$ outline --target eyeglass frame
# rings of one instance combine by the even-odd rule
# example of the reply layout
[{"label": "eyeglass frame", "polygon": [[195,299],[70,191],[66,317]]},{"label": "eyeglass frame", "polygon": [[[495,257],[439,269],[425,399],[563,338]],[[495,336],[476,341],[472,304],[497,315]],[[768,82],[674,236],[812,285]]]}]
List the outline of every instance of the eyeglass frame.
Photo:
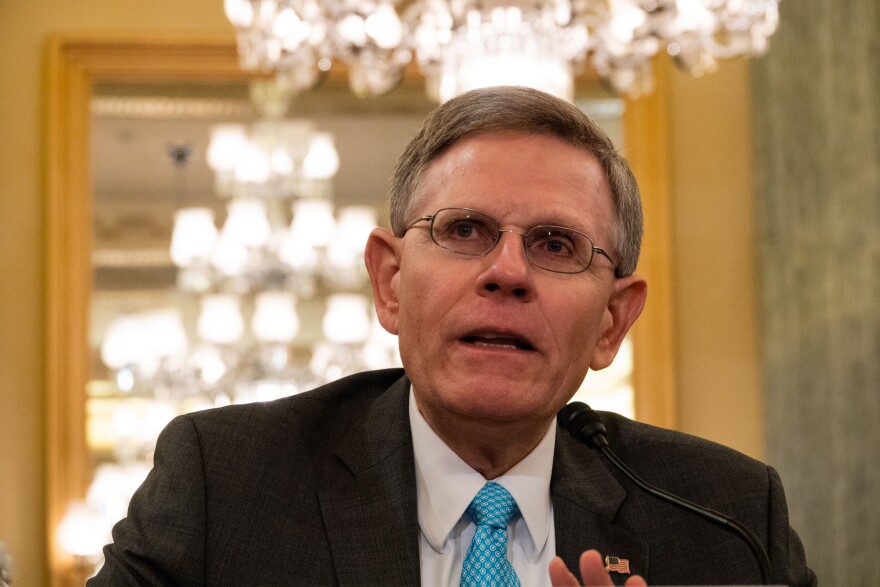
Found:
[{"label": "eyeglass frame", "polygon": [[[582,232],[572,228],[558,225],[536,225],[523,232],[512,229],[503,229],[500,222],[492,216],[484,212],[470,208],[447,207],[438,209],[434,213],[420,217],[408,225],[401,236],[402,237],[412,228],[420,222],[426,221],[430,222],[428,227],[432,242],[442,249],[458,254],[475,257],[485,257],[496,247],[501,240],[501,234],[505,232],[517,234],[521,236],[526,257],[531,265],[542,270],[569,275],[584,273],[592,264],[593,259],[597,253],[609,260],[616,276],[618,265],[604,249],[596,246],[592,238]],[[535,229],[560,229],[581,235],[591,243],[591,254],[588,263],[580,271],[561,271],[544,267],[535,263],[529,251],[529,236]],[[434,220],[438,214],[447,210],[455,210],[478,214],[492,220],[498,227],[497,232],[490,247],[484,252],[479,254],[457,251],[441,244],[436,240],[434,232]]]}]

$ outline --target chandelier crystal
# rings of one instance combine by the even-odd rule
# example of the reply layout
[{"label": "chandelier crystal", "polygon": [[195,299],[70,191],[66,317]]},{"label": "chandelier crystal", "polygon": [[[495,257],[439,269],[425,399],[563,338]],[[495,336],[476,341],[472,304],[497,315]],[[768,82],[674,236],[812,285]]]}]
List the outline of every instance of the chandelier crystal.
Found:
[{"label": "chandelier crystal", "polygon": [[425,77],[428,95],[439,102],[476,87],[505,84],[529,85],[572,100],[574,77],[589,65],[619,92],[635,96],[651,91],[651,57],[664,50],[686,71],[697,76],[715,70],[718,60],[763,53],[778,22],[778,0],[320,0],[224,0],[225,13],[236,29],[239,53],[243,68],[275,72],[289,87],[300,91],[314,86],[335,60],[347,64],[351,89],[358,96],[380,95],[396,87],[406,66],[415,61]]},{"label": "chandelier crystal", "polygon": [[[332,183],[341,163],[331,133],[317,130],[311,121],[284,118],[290,90],[276,81],[251,84],[251,98],[262,117],[251,125],[223,123],[212,126],[205,159],[214,173],[216,194],[227,202],[225,219],[219,226],[212,207],[180,207],[175,213],[169,254],[177,270],[177,307],[120,314],[109,326],[101,348],[101,358],[114,374],[118,390],[128,395],[182,399],[207,396],[215,403],[249,401],[284,396],[358,370],[399,365],[395,339],[375,334],[382,327],[371,317],[363,258],[364,243],[377,223],[377,209],[361,205],[334,207]],[[311,330],[299,341],[301,311],[308,317],[321,311],[321,299],[327,302],[320,333]],[[172,144],[167,149],[181,178],[193,153],[188,144]]]}]

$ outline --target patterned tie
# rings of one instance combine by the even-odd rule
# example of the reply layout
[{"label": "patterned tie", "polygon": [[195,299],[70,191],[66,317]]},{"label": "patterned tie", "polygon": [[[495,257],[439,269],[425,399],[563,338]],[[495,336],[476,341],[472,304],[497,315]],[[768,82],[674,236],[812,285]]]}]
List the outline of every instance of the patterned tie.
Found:
[{"label": "patterned tie", "polygon": [[463,563],[460,587],[520,587],[520,582],[512,565],[507,556],[507,527],[511,518],[519,511],[515,501],[505,488],[494,482],[487,482],[477,494],[466,511],[476,525],[476,531]]}]

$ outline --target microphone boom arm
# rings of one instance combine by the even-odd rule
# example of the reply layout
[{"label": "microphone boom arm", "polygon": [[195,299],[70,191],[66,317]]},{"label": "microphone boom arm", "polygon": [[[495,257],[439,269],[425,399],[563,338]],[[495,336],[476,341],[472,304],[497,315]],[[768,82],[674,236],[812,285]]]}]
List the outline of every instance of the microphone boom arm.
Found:
[{"label": "microphone boom arm", "polygon": [[758,564],[763,584],[768,585],[770,570],[769,559],[759,540],[752,531],[737,521],[719,512],[696,504],[647,483],[617,457],[608,444],[605,428],[596,412],[582,402],[572,402],[559,412],[558,421],[577,440],[596,450],[605,457],[640,489],[658,498],[696,514],[736,534],[747,544]]}]

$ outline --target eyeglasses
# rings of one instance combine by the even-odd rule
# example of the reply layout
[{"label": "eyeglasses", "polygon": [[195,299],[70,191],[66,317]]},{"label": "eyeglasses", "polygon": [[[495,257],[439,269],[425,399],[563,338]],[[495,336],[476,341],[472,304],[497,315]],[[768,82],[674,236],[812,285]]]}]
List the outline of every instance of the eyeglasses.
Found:
[{"label": "eyeglasses", "polygon": [[581,273],[589,267],[595,252],[606,257],[616,269],[617,265],[603,249],[595,246],[591,238],[582,233],[570,228],[548,225],[534,226],[525,233],[509,229],[501,229],[500,223],[494,218],[476,210],[464,208],[445,208],[416,220],[407,227],[407,231],[420,222],[429,221],[431,237],[434,243],[442,248],[458,254],[482,257],[489,253],[498,243],[504,231],[522,235],[527,258],[531,264],[539,268],[554,272],[570,274]]}]

